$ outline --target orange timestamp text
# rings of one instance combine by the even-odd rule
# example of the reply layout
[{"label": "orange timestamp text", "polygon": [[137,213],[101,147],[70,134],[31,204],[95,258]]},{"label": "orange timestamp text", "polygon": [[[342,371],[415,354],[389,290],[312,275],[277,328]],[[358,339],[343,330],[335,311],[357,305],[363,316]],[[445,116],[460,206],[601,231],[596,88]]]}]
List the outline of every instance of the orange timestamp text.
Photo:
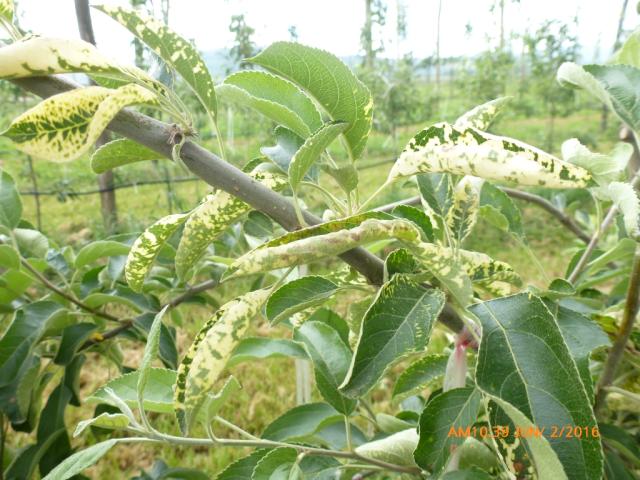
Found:
[{"label": "orange timestamp text", "polygon": [[491,426],[483,425],[479,426],[475,425],[465,427],[452,425],[449,430],[447,436],[451,438],[466,438],[471,437],[483,439],[490,438],[538,438],[542,437],[553,438],[600,438],[600,433],[597,426],[555,425],[543,427],[531,426],[521,426],[497,425]]}]

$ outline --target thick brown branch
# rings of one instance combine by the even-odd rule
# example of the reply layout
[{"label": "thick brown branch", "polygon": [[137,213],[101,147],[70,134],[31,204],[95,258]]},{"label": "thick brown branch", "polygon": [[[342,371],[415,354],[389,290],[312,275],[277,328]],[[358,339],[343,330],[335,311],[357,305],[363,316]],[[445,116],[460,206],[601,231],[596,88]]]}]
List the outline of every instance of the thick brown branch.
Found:
[{"label": "thick brown branch", "polygon": [[[187,168],[210,185],[223,190],[243,200],[257,210],[262,211],[286,229],[291,231],[300,228],[292,201],[259,183],[238,169],[192,141],[186,141],[181,150],[181,158]],[[126,108],[116,116],[108,128],[115,133],[131,139],[159,153],[166,158],[172,159],[172,141],[174,129],[170,125]],[[361,273],[373,284],[381,284],[383,280],[383,261],[363,248],[356,248],[340,255],[342,259]],[[15,84],[41,97],[47,97],[76,88],[75,84],[58,78],[44,77],[34,77],[12,80]],[[448,327],[456,331],[462,328],[463,322],[451,308],[440,318]],[[321,223],[321,219],[311,213],[303,211],[305,221],[310,225]]]}]

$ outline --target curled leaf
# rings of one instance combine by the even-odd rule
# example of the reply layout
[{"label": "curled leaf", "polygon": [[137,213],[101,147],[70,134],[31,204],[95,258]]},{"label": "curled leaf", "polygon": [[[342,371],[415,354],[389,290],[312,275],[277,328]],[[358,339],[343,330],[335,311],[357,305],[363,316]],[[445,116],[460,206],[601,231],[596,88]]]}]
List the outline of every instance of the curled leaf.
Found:
[{"label": "curled leaf", "polygon": [[619,209],[623,217],[625,229],[630,236],[636,236],[640,234],[640,201],[634,188],[631,184],[620,182],[613,182],[604,187],[596,188],[596,194],[600,197],[612,201]]},{"label": "curled leaf", "polygon": [[313,262],[326,257],[340,254],[357,246],[388,238],[396,238],[410,243],[419,241],[420,233],[412,223],[401,219],[387,220],[367,219],[359,225],[352,228],[300,239],[280,245],[271,246],[269,242],[249,252],[235,261],[229,268],[225,274],[226,278],[243,276]]},{"label": "curled leaf", "polygon": [[208,322],[207,321],[195,338],[178,369],[174,399],[175,411],[183,431],[187,432],[196,417],[199,410],[219,378],[226,365],[227,361],[247,330],[250,321],[258,312],[270,293],[268,289],[251,292],[232,300],[221,307]]},{"label": "curled leaf", "polygon": [[410,141],[390,171],[388,182],[419,173],[445,172],[461,175],[472,175],[487,179],[514,182],[520,185],[543,186],[551,188],[582,188],[590,185],[592,181],[590,173],[581,167],[565,162],[531,146],[509,138],[491,135],[471,128],[458,129],[447,123],[438,123],[420,132]]},{"label": "curled leaf", "polygon": [[452,206],[447,213],[446,222],[458,245],[470,234],[477,220],[480,200],[480,190],[482,187],[482,180],[476,177],[470,176],[464,176],[454,189]]}]

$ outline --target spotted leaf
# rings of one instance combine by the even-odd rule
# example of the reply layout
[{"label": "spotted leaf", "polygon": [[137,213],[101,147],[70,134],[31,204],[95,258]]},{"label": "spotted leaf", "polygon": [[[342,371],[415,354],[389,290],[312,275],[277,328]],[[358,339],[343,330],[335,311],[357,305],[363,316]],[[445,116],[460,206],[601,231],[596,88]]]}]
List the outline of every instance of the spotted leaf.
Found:
[{"label": "spotted leaf", "polygon": [[573,138],[563,142],[561,149],[563,158],[566,161],[580,166],[588,170],[592,174],[595,181],[602,185],[622,178],[633,151],[632,144],[619,142],[608,155],[592,152],[577,139]]},{"label": "spotted leaf", "polygon": [[301,137],[306,138],[321,127],[323,122],[320,113],[309,96],[292,83],[280,77],[261,71],[242,71],[234,74],[226,78],[222,84],[216,87],[216,91],[221,99],[229,101],[252,108],[281,125],[286,127]]},{"label": "spotted leaf", "polygon": [[419,241],[420,232],[412,223],[402,219],[388,220],[367,219],[360,224],[351,228],[309,237],[278,245],[268,242],[242,256],[233,263],[225,273],[226,278],[243,276],[293,266],[310,263],[326,257],[337,255],[361,245],[384,239],[395,238],[411,243]]},{"label": "spotted leaf", "polygon": [[132,104],[155,103],[157,96],[139,85],[130,84],[113,90],[95,86],[77,89],[50,97],[16,118],[2,135],[11,139],[19,150],[36,157],[59,162],[69,161],[77,158],[90,149],[111,121],[122,108]]},{"label": "spotted leaf", "polygon": [[[175,257],[176,272],[181,279],[186,278],[188,272],[203,254],[208,246],[228,227],[252,209],[248,204],[228,193],[221,190],[211,195],[207,196],[199,206],[194,209],[186,223]],[[274,190],[281,190],[286,184],[286,178],[266,171],[258,171],[251,174],[257,181]]]},{"label": "spotted leaf", "polygon": [[447,213],[446,222],[454,238],[458,245],[469,235],[477,220],[479,208],[480,191],[482,180],[476,177],[470,176],[464,176],[454,189],[452,206]]},{"label": "spotted leaf", "polygon": [[351,160],[355,160],[362,154],[372,125],[373,101],[371,94],[367,88],[339,58],[325,51],[291,42],[276,42],[248,61],[258,65],[295,83],[308,93],[326,110],[333,120],[347,122],[349,126],[344,133]]},{"label": "spotted leaf", "polygon": [[502,111],[506,104],[507,104],[511,101],[511,97],[500,97],[478,106],[467,112],[456,120],[454,126],[459,129],[473,128],[474,129],[483,131],[488,129],[495,119]]},{"label": "spotted leaf", "polygon": [[629,235],[635,237],[640,234],[640,201],[634,187],[630,183],[616,182],[612,182],[605,187],[599,187],[595,190],[597,195],[601,198],[612,201],[618,208],[622,215],[625,229]]},{"label": "spotted leaf", "polygon": [[269,289],[251,292],[232,300],[221,307],[210,320],[205,323],[195,338],[178,369],[174,399],[175,411],[183,431],[187,432],[195,419],[199,410],[217,381],[233,351],[244,335],[249,325],[250,320],[257,315],[262,305],[268,297]]},{"label": "spotted leaf", "polygon": [[121,7],[107,6],[102,5],[94,7],[111,17],[126,28],[160,57],[168,65],[177,71],[189,86],[215,121],[217,117],[217,104],[213,80],[206,65],[194,45],[173,31],[161,21],[143,15],[133,10]]},{"label": "spotted leaf", "polygon": [[173,214],[162,218],[145,230],[134,242],[129,252],[125,267],[125,278],[131,289],[138,292],[142,290],[144,280],[161,248],[169,238],[186,219],[189,214]]},{"label": "spotted leaf", "polygon": [[458,129],[446,123],[438,123],[418,133],[409,143],[393,166],[387,182],[420,173],[446,172],[461,175],[471,175],[487,179],[511,182],[521,185],[540,186],[552,188],[582,188],[592,184],[591,174],[583,168],[563,161],[533,147],[515,140],[478,131],[472,128]]}]

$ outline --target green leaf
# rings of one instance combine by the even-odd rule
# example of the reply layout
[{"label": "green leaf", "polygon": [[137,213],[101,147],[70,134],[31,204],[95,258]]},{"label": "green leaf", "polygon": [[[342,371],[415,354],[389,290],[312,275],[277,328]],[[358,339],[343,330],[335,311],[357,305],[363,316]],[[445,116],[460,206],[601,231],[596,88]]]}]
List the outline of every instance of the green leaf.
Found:
[{"label": "green leaf", "polygon": [[432,223],[429,217],[421,210],[415,207],[408,205],[398,205],[393,209],[392,214],[397,217],[406,219],[412,222],[421,229],[423,234],[422,236],[425,241],[432,242],[435,240]]},{"label": "green leaf", "polygon": [[58,350],[54,359],[54,363],[60,365],[69,365],[73,360],[75,355],[89,337],[98,327],[98,325],[91,323],[78,323],[65,328],[62,332],[62,336]]},{"label": "green leaf", "polygon": [[451,430],[456,431],[460,428],[465,430],[475,423],[480,405],[481,395],[475,388],[456,388],[440,394],[431,399],[427,404],[420,417],[419,426],[420,439],[414,453],[416,463],[423,468],[439,472],[443,469],[452,451],[464,442],[465,436],[452,435]]},{"label": "green leaf", "polygon": [[115,414],[103,413],[100,415],[91,419],[79,422],[73,434],[74,438],[78,436],[90,426],[103,428],[111,430],[122,430],[128,427],[130,423],[129,419],[126,415],[117,413]]},{"label": "green leaf", "polygon": [[559,328],[579,371],[582,382],[590,399],[593,400],[594,391],[592,378],[589,366],[591,353],[595,350],[602,347],[611,345],[608,337],[597,323],[580,313],[547,301],[545,304],[556,318]]},{"label": "green leaf", "polygon": [[215,480],[245,480],[250,479],[253,472],[258,462],[271,450],[265,449],[261,449],[253,452],[249,455],[238,460],[237,460],[229,465],[215,477]]},{"label": "green leaf", "polygon": [[14,5],[13,0],[0,0],[0,17],[5,20],[9,23],[13,23],[14,9]]},{"label": "green leaf", "polygon": [[385,260],[385,266],[384,264],[386,278],[391,278],[395,275],[400,274],[412,274],[420,272],[420,265],[414,256],[407,249],[401,248],[390,253]]},{"label": "green leaf", "polygon": [[[148,375],[148,379],[144,393],[144,409],[149,412],[166,413],[173,413],[173,386],[176,381],[176,371],[159,368],[151,368]],[[134,408],[138,406],[137,392],[137,388],[139,377],[139,371],[134,371],[111,380],[92,394],[87,400],[88,402],[103,403],[116,406],[110,396],[106,393],[106,389],[110,389],[130,407]]]},{"label": "green leaf", "polygon": [[[248,204],[228,193],[221,190],[214,194],[207,196],[200,205],[193,210],[185,224],[184,230],[175,257],[176,272],[181,279],[186,278],[188,272],[203,254],[208,246],[228,227],[252,209]],[[286,184],[285,178],[262,171],[258,171],[251,174],[257,181],[274,190],[281,190]]]},{"label": "green leaf", "polygon": [[633,148],[631,144],[623,142],[617,143],[610,154],[606,155],[592,152],[577,139],[573,138],[563,142],[561,149],[564,160],[582,167],[590,171],[596,181],[601,185],[605,185],[613,181],[620,180],[625,170],[633,152]]},{"label": "green leaf", "polygon": [[442,218],[445,218],[453,202],[453,187],[450,175],[439,173],[428,173],[426,174],[418,174],[416,178],[422,199],[431,210]]},{"label": "green leaf", "polygon": [[20,259],[18,254],[14,248],[8,245],[0,245],[0,267],[8,269],[20,269]]},{"label": "green leaf", "polygon": [[80,451],[67,458],[48,474],[43,480],[66,480],[78,474],[96,463],[101,458],[115,445],[122,440],[115,439],[111,439],[106,441],[99,443]]},{"label": "green leaf", "polygon": [[133,104],[156,103],[156,95],[141,86],[130,84],[114,90],[96,86],[75,89],[49,97],[15,119],[2,135],[12,140],[18,149],[35,157],[58,162],[70,161],[77,158],[90,149],[111,121],[122,108]]},{"label": "green leaf", "polygon": [[169,238],[187,218],[189,214],[172,214],[162,218],[146,229],[134,242],[129,252],[125,268],[125,277],[127,282],[131,289],[137,292],[142,291],[144,280],[161,248]]},{"label": "green leaf", "polygon": [[357,188],[359,181],[359,176],[358,171],[353,164],[349,164],[337,167],[327,164],[322,165],[322,169],[332,177],[344,192],[348,194]]},{"label": "green leaf", "polygon": [[[332,222],[327,222],[333,225],[324,224],[325,228],[318,226],[297,231],[266,243],[247,253],[235,261],[224,274],[225,279],[269,271],[281,268],[306,264],[331,256],[337,255],[361,245],[384,239],[395,238],[410,242],[415,242],[420,238],[420,233],[412,223],[400,219],[392,220],[379,220],[371,218],[348,230],[331,231],[338,225],[347,225],[351,219]],[[325,229],[331,232],[322,234]]]},{"label": "green leaf", "polygon": [[295,448],[281,447],[270,451],[258,461],[251,475],[251,480],[286,480],[290,479],[290,472],[295,466],[298,454]]},{"label": "green leaf", "polygon": [[285,127],[277,126],[274,131],[274,135],[276,139],[276,145],[269,147],[261,147],[260,152],[269,159],[285,173],[287,172],[292,159],[295,154],[304,143],[304,139]]},{"label": "green leaf", "polygon": [[224,404],[228,401],[230,397],[242,389],[241,385],[235,377],[230,376],[217,394],[208,396],[204,409],[206,413],[206,420],[207,424],[210,424]]},{"label": "green leaf", "polygon": [[[571,425],[590,429],[596,425],[589,398],[581,381],[579,371],[563,338],[556,320],[540,299],[530,294],[525,293],[473,305],[469,308],[480,320],[483,332],[478,354],[476,373],[476,384],[485,392],[504,401],[510,403],[514,409],[520,410],[537,428],[545,428],[549,436],[552,426]],[[601,477],[603,463],[602,450],[599,440],[590,436],[579,438],[548,438],[550,445],[558,456],[570,478],[596,479]]]},{"label": "green leaf", "polygon": [[289,81],[262,71],[242,71],[227,77],[222,84],[216,87],[216,91],[221,99],[253,108],[270,119],[294,132],[302,138],[307,138],[322,126],[322,118],[310,97]]},{"label": "green leaf", "polygon": [[338,291],[339,287],[331,281],[321,276],[306,276],[289,282],[278,288],[269,298],[266,305],[266,315],[270,322],[274,324],[287,319],[296,313],[311,307],[322,305]]},{"label": "green leaf", "polygon": [[138,406],[140,411],[144,413],[144,392],[148,383],[151,370],[151,364],[158,354],[160,343],[160,336],[162,325],[162,319],[170,305],[166,305],[161,311],[157,313],[149,330],[143,356],[138,371],[138,380],[136,390],[137,390]]},{"label": "green leaf", "polygon": [[356,448],[355,452],[361,456],[397,465],[408,466],[415,466],[416,464],[413,457],[413,453],[418,443],[418,435],[415,428],[411,428],[396,433],[381,439],[366,443]]},{"label": "green leaf", "polygon": [[616,450],[634,465],[640,465],[640,446],[633,435],[629,432],[622,428],[609,424],[599,423],[599,431],[604,442],[607,446]]},{"label": "green leaf", "polygon": [[525,235],[520,212],[509,196],[504,192],[489,182],[485,181],[480,191],[480,212],[486,216],[490,223],[504,231],[507,231],[523,239]]},{"label": "green leaf", "polygon": [[479,187],[478,183],[482,183],[481,179],[471,176],[464,176],[458,183],[454,189],[451,207],[447,213],[446,222],[458,246],[470,234],[476,222],[479,208]]},{"label": "green leaf", "polygon": [[331,53],[292,42],[276,42],[256,56],[248,60],[295,83],[308,93],[326,110],[333,120],[350,123],[344,134],[352,160],[357,159],[363,152],[372,124],[373,99],[367,87],[359,81],[347,66]]},{"label": "green leaf", "polygon": [[345,415],[350,415],[356,407],[357,401],[346,397],[337,389],[348,373],[352,357],[352,353],[347,344],[342,341],[338,332],[326,323],[315,321],[307,321],[294,331],[294,339],[304,344],[309,356],[313,362],[316,382],[317,387],[325,401],[341,413]]},{"label": "green leaf", "polygon": [[270,217],[258,211],[253,211],[248,214],[247,218],[243,224],[243,230],[245,234],[261,239],[264,239],[272,237],[274,232],[273,223]]},{"label": "green leaf", "polygon": [[391,280],[382,286],[373,302],[365,314],[357,344],[349,372],[340,388],[347,397],[356,398],[365,394],[378,382],[388,368],[407,355],[425,349],[433,326],[445,302],[445,295],[437,289],[427,289],[402,275],[395,275]]},{"label": "green leaf", "polygon": [[25,228],[15,228],[13,232],[15,239],[21,253],[25,257],[33,257],[44,258],[49,248],[49,241],[42,233],[36,230]]},{"label": "green leaf", "polygon": [[407,145],[390,171],[387,183],[420,173],[449,173],[459,175],[471,175],[491,180],[513,182],[520,185],[543,186],[550,188],[581,188],[591,185],[592,181],[590,173],[581,167],[565,162],[531,146],[510,138],[497,136],[475,130],[471,128],[459,129],[443,122],[434,125],[418,133]]},{"label": "green leaf", "polygon": [[262,434],[262,438],[274,441],[302,441],[307,440],[320,430],[328,425],[342,420],[343,418],[334,408],[325,403],[309,403],[291,409],[268,425]]},{"label": "green leaf", "polygon": [[480,105],[467,112],[456,120],[454,126],[460,129],[473,128],[477,130],[487,130],[497,116],[501,113],[504,108],[512,99],[512,97],[500,97]]},{"label": "green leaf", "polygon": [[[579,470],[569,470],[567,465],[562,464],[558,459],[557,450],[554,452],[553,446],[545,436],[540,436],[532,435],[522,440],[526,443],[528,455],[532,461],[537,474],[537,478],[544,479],[548,478],[561,480],[569,478],[601,478],[602,468],[597,473],[593,471],[593,476],[587,476],[583,474],[584,467]],[[542,427],[536,422],[532,422],[521,411],[505,400],[495,397],[491,397],[507,414],[515,426],[523,431],[534,431]],[[601,454],[599,459],[595,458],[584,457],[574,459],[575,463],[585,462],[592,463],[594,460],[602,465]]]},{"label": "green leaf", "polygon": [[438,355],[428,355],[412,363],[402,372],[395,384],[393,392],[393,396],[407,396],[423,389],[432,381],[444,375],[447,363],[447,355],[440,354]]},{"label": "green leaf", "polygon": [[634,187],[630,183],[616,182],[611,182],[605,187],[596,188],[596,195],[611,201],[617,206],[622,215],[625,228],[627,234],[633,237],[640,235],[640,201]]},{"label": "green leaf", "polygon": [[312,134],[294,155],[288,168],[289,181],[294,192],[298,190],[299,185],[311,167],[318,159],[329,145],[336,139],[338,135],[344,132],[348,124],[341,121],[337,121],[326,124]]},{"label": "green leaf", "polygon": [[219,309],[209,321],[207,321],[195,338],[179,367],[174,398],[176,414],[184,432],[189,430],[207,396],[219,378],[229,358],[248,328],[251,319],[258,314],[269,293],[269,289],[250,292],[228,302]]},{"label": "green leaf", "polygon": [[17,226],[21,218],[22,212],[22,204],[20,196],[16,188],[12,177],[3,170],[0,170],[0,225],[4,226],[11,230]]},{"label": "green leaf", "polygon": [[640,67],[640,30],[636,29],[629,35],[620,49],[613,56],[608,63],[613,64],[622,64],[636,67]]},{"label": "green leaf", "polygon": [[107,143],[99,147],[93,154],[91,158],[91,168],[95,173],[100,174],[115,168],[137,162],[161,159],[163,156],[152,150],[132,140],[122,138]]},{"label": "green leaf", "polygon": [[128,254],[130,247],[122,243],[110,240],[100,240],[91,243],[82,248],[76,255],[75,263],[75,267],[79,269],[94,262],[100,258],[114,256],[124,255]]},{"label": "green leaf", "polygon": [[285,339],[279,339],[260,337],[251,337],[242,339],[231,355],[226,366],[230,368],[236,365],[247,361],[268,359],[273,358],[299,358],[304,359],[308,358],[303,346],[296,342]]},{"label": "green leaf", "polygon": [[111,17],[126,28],[135,36],[144,43],[170,67],[179,73],[195,94],[203,106],[216,122],[217,116],[217,105],[214,84],[207,67],[194,45],[173,31],[164,23],[153,18],[142,15],[135,11],[126,8],[102,5],[94,7]]}]

